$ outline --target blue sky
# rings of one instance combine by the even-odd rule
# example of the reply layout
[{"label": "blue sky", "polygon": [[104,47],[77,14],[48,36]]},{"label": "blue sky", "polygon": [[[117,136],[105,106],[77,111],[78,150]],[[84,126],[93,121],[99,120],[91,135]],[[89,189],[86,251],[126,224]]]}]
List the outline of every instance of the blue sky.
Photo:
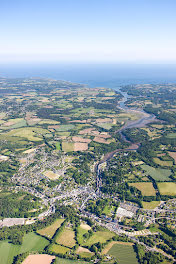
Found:
[{"label": "blue sky", "polygon": [[176,0],[61,0],[0,0],[0,62],[62,62],[60,61],[89,62],[140,63],[176,63]]}]

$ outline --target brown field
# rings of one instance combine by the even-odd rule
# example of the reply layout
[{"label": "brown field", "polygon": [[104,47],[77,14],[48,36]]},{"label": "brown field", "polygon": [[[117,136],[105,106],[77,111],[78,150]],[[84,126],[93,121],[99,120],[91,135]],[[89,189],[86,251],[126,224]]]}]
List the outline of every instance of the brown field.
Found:
[{"label": "brown field", "polygon": [[30,255],[21,263],[24,264],[49,264],[51,263],[54,258],[55,260],[55,256],[51,256],[46,254],[40,254],[42,255],[36,254],[38,255]]},{"label": "brown field", "polygon": [[155,196],[156,194],[156,192],[153,186],[152,182],[136,182],[134,183],[129,183],[130,186],[133,186],[140,190],[143,196]]},{"label": "brown field", "polygon": [[110,142],[106,141],[104,138],[100,137],[94,137],[93,141],[100,143],[106,144],[110,144]]},{"label": "brown field", "polygon": [[89,225],[85,224],[82,223],[80,226],[81,228],[86,230],[90,230],[91,228]]},{"label": "brown field", "polygon": [[74,142],[89,143],[91,142],[91,139],[79,137],[80,136],[73,136],[72,139]]},{"label": "brown field", "polygon": [[31,148],[33,149],[29,149],[23,152],[23,153],[28,154],[29,154],[35,151],[37,149],[35,148]]},{"label": "brown field", "polygon": [[102,252],[103,255],[107,254],[108,252],[114,244],[129,245],[130,246],[134,245],[134,243],[128,242],[114,241],[110,242],[107,246],[106,245]]},{"label": "brown field", "polygon": [[74,151],[84,151],[88,149],[88,143],[85,143],[77,142],[75,143],[74,144]]},{"label": "brown field", "polygon": [[174,160],[176,164],[176,152],[168,152],[170,156],[174,159]]},{"label": "brown field", "polygon": [[83,130],[82,130],[78,133],[81,134],[88,134],[92,132],[93,129],[94,131],[94,128],[88,128]]},{"label": "brown field", "polygon": [[91,251],[89,249],[79,246],[77,250],[76,251],[77,254],[84,252],[87,253],[91,253]]},{"label": "brown field", "polygon": [[52,180],[55,180],[59,178],[59,175],[54,173],[51,171],[45,171],[43,174],[47,177]]}]

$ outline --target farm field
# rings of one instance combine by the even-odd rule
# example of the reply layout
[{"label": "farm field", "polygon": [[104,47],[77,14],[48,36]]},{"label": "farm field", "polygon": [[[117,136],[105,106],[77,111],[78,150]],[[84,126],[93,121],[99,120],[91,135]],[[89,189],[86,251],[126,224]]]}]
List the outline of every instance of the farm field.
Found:
[{"label": "farm field", "polygon": [[158,201],[152,201],[150,202],[142,202],[143,208],[146,209],[154,209],[161,203]]},{"label": "farm field", "polygon": [[63,223],[64,219],[57,219],[53,224],[47,227],[37,231],[37,233],[43,236],[45,236],[50,239],[52,238],[56,231],[61,225]]},{"label": "farm field", "polygon": [[51,244],[48,248],[49,252],[51,252],[55,254],[64,254],[68,252],[69,250],[70,252],[70,249],[66,247],[59,245],[55,244]]},{"label": "farm field", "polygon": [[4,241],[0,242],[0,248],[1,264],[12,264],[12,263],[14,256],[19,255],[17,254],[24,253],[30,251],[34,251],[32,252],[43,250],[49,243],[49,241],[42,237],[34,233],[30,233],[25,235],[23,241],[22,245],[14,245],[10,243],[7,242],[9,241]]},{"label": "farm field", "polygon": [[61,233],[57,234],[56,233],[55,242],[58,244],[64,245],[64,246],[72,248],[75,244],[76,242],[74,238],[75,238],[75,234],[74,231],[68,228],[64,228],[64,229]]},{"label": "farm field", "polygon": [[94,255],[95,254],[88,249],[80,246],[79,246],[77,250],[76,249],[76,254],[77,254],[83,258],[90,257]]},{"label": "farm field", "polygon": [[90,246],[93,244],[100,242],[101,243],[105,243],[108,239],[112,238],[115,234],[113,232],[109,231],[99,231],[95,232],[84,244],[83,242],[83,245]]},{"label": "farm field", "polygon": [[161,195],[165,195],[176,196],[176,183],[174,182],[165,182],[161,183],[157,183],[158,188]]},{"label": "farm field", "polygon": [[176,165],[176,152],[168,152],[170,156],[174,159]]},{"label": "farm field", "polygon": [[51,264],[52,260],[56,259],[55,258],[55,256],[51,256],[46,254],[37,254],[35,255],[30,255],[21,263],[24,264]]},{"label": "farm field", "polygon": [[59,178],[59,175],[55,173],[52,173],[54,172],[47,170],[49,171],[45,171],[43,174],[51,180],[55,180]]},{"label": "farm field", "polygon": [[153,160],[155,163],[160,165],[161,166],[169,166],[169,167],[173,165],[173,162],[169,160],[162,160],[159,158],[154,158]]},{"label": "farm field", "polygon": [[156,192],[153,186],[152,182],[136,182],[134,183],[129,183],[130,186],[133,186],[140,190],[143,196],[155,196],[156,194]]},{"label": "farm field", "polygon": [[119,264],[137,264],[138,262],[136,257],[136,253],[134,251],[133,247],[131,246],[126,245],[114,244],[108,252],[108,255],[110,255],[114,256]]},{"label": "farm field", "polygon": [[58,258],[57,256],[56,261],[56,263],[54,264],[89,264],[93,262],[82,261],[80,260],[73,260]]},{"label": "farm field", "polygon": [[155,168],[148,165],[141,165],[141,168],[150,176],[155,180],[158,181],[167,181],[172,180],[168,177],[171,175],[171,170],[167,169]]}]

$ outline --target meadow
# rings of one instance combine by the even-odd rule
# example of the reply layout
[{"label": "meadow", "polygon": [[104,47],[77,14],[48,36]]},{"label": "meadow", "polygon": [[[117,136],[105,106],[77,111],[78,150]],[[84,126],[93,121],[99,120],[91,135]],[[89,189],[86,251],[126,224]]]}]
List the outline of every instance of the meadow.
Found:
[{"label": "meadow", "polygon": [[172,180],[168,177],[172,174],[171,171],[172,170],[167,169],[155,168],[148,165],[141,165],[141,168],[150,176],[155,180],[158,181],[169,181]]},{"label": "meadow", "polygon": [[136,257],[136,253],[134,251],[133,246],[124,245],[120,244],[114,244],[110,249],[108,252],[108,255],[111,255],[116,258],[117,262],[120,264],[137,264],[138,262]]},{"label": "meadow", "polygon": [[99,242],[101,243],[105,243],[108,239],[112,238],[115,234],[113,232],[106,230],[108,231],[99,231],[95,232],[86,242],[82,243],[87,246],[91,246],[91,245]]},{"label": "meadow", "polygon": [[74,238],[75,238],[75,234],[74,231],[69,228],[63,228],[65,229],[61,232],[57,234],[56,233],[55,242],[58,244],[64,245],[64,246],[72,248],[75,244],[76,242]]},{"label": "meadow", "polygon": [[129,183],[130,186],[133,186],[139,190],[140,190],[143,196],[155,196],[156,194],[156,192],[153,186],[152,182],[137,182],[133,183]]},{"label": "meadow", "polygon": [[30,252],[37,252],[43,250],[48,244],[49,246],[49,241],[42,237],[32,232],[25,235],[23,241],[22,245],[12,245],[14,244],[7,242],[9,241],[4,241],[0,242],[0,250],[1,264],[12,264],[12,263],[14,256],[15,256],[21,253]]},{"label": "meadow", "polygon": [[70,252],[70,249],[66,247],[59,245],[55,244],[51,244],[48,248],[49,252],[51,252],[55,254],[66,254],[69,250]]},{"label": "meadow", "polygon": [[150,202],[142,202],[143,208],[146,209],[154,209],[161,203],[158,201],[152,201]]},{"label": "meadow", "polygon": [[176,196],[176,183],[174,182],[165,182],[161,183],[157,183],[158,188],[161,195],[163,195]]},{"label": "meadow", "polygon": [[53,224],[49,226],[37,231],[37,233],[43,236],[45,236],[50,239],[53,237],[56,231],[61,225],[63,223],[64,219],[59,219],[55,220]]}]

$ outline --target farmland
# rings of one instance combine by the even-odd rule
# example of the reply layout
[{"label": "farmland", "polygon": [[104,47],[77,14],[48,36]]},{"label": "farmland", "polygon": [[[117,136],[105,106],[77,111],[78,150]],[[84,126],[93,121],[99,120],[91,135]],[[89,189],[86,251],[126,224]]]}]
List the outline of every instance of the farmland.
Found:
[{"label": "farmland", "polygon": [[53,224],[47,227],[37,231],[37,233],[38,233],[43,236],[45,236],[50,239],[52,238],[56,231],[60,226],[63,222],[65,220],[63,219],[57,219]]},{"label": "farmland", "polygon": [[136,182],[134,183],[130,183],[130,185],[135,187],[136,188],[140,190],[143,196],[155,196],[156,193],[152,183],[150,182]]},{"label": "farmland", "polygon": [[176,183],[174,182],[163,182],[165,183],[160,183],[156,184],[158,185],[158,188],[162,196],[163,195],[176,196]]},{"label": "farmland", "polygon": [[87,246],[91,246],[92,244],[100,242],[101,243],[105,243],[106,241],[114,236],[114,233],[109,231],[98,231],[94,233],[87,241],[87,242],[82,243],[85,244]]},{"label": "farmland", "polygon": [[136,264],[138,263],[135,252],[134,251],[132,246],[116,244],[114,244],[108,252],[108,254],[114,256],[117,260],[119,264],[127,264],[129,263],[129,259],[130,259],[130,263],[132,264]]},{"label": "farmland", "polygon": [[151,176],[154,180],[159,181],[168,181],[170,180],[169,176],[171,175],[171,170],[167,169],[165,169],[155,168],[148,165],[141,165],[141,167],[145,172],[146,170],[147,175]]},{"label": "farmland", "polygon": [[68,228],[65,228],[61,233],[57,234],[55,238],[55,242],[58,244],[61,244],[67,247],[68,247],[72,248],[75,244],[75,242],[76,242],[74,238],[75,238],[75,234],[74,231]]}]

